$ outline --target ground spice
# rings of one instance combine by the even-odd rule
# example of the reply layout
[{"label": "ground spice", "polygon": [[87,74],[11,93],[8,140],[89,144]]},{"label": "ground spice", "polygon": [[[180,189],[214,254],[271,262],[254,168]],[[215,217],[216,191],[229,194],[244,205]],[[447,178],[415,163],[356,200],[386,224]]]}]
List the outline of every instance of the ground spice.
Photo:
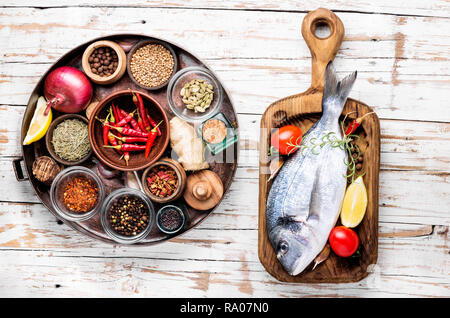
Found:
[{"label": "ground spice", "polygon": [[135,236],[143,231],[147,226],[149,222],[149,209],[143,200],[135,196],[125,195],[119,198],[110,206],[108,219],[114,231],[121,235],[128,236]]},{"label": "ground spice", "polygon": [[169,167],[164,165],[159,165],[153,168],[152,168],[148,175],[147,180],[147,184],[148,188],[152,194],[158,197],[163,198],[170,196],[174,193],[178,186],[178,178],[175,171]]},{"label": "ground spice", "polygon": [[135,80],[142,85],[148,87],[157,87],[167,82],[170,78],[173,72],[174,64],[174,58],[170,51],[160,44],[148,44],[137,49],[131,57],[130,66],[131,73]]},{"label": "ground spice", "polygon": [[211,119],[206,122],[205,123],[202,128],[202,134],[205,141],[212,144],[216,144],[222,142],[225,138],[227,134],[227,129],[225,123],[220,120],[216,119]]},{"label": "ground spice", "polygon": [[65,187],[63,195],[65,206],[71,211],[77,213],[83,213],[87,212],[91,210],[96,206],[98,198],[98,188],[94,181],[88,178],[84,177],[75,177],[73,180],[69,181]]},{"label": "ground spice", "polygon": [[176,210],[171,208],[168,208],[163,211],[160,216],[160,224],[161,226],[169,231],[173,231],[180,228],[182,225],[182,218],[180,214],[181,213]]}]

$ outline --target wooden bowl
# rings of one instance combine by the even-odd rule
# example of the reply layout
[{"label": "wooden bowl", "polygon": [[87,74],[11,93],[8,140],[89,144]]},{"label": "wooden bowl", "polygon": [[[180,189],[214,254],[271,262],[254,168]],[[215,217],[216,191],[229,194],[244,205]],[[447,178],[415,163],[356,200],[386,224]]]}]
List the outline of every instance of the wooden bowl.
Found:
[{"label": "wooden bowl", "polygon": [[[145,193],[152,201],[160,203],[165,203],[177,200],[183,193],[185,188],[187,176],[185,171],[181,164],[176,161],[169,158],[164,158],[154,163],[145,170],[142,175],[142,187]],[[179,182],[177,188],[174,193],[170,196],[164,198],[158,197],[151,193],[148,187],[146,179],[151,169],[160,165],[167,166],[175,171]]]},{"label": "wooden bowl", "polygon": [[[178,61],[177,56],[175,52],[171,46],[164,42],[152,39],[153,40],[146,40],[138,42],[129,52],[127,58],[127,72],[132,81],[137,85],[145,89],[150,90],[157,90],[162,88],[166,86],[169,82],[172,77],[176,72],[178,68]],[[135,80],[134,76],[132,74],[130,67],[131,60],[133,55],[137,49],[149,44],[159,44],[169,50],[172,55],[174,59],[174,64],[171,76],[169,77],[167,81],[158,86],[146,86],[142,84]]]},{"label": "wooden bowl", "polygon": [[[103,147],[103,125],[98,119],[105,119],[110,108],[111,102],[113,102],[128,113],[133,112],[136,108],[132,100],[132,90],[121,90],[113,93],[100,101],[92,113],[89,120],[89,139],[95,155],[105,164],[112,168],[123,171],[134,171],[144,169],[148,167],[158,160],[163,154],[167,147],[169,140],[169,123],[167,115],[159,103],[146,93],[139,91],[134,91],[134,93],[139,93],[142,97],[146,109],[148,113],[157,123],[164,121],[159,125],[162,135],[157,137],[151,150],[148,158],[145,158],[145,151],[130,152],[130,159],[127,166],[124,158],[120,159],[121,156],[115,149]],[[117,135],[115,129],[109,131]]]},{"label": "wooden bowl", "polygon": [[75,114],[67,114],[58,117],[51,123],[46,134],[46,146],[48,151],[53,159],[62,164],[67,166],[71,166],[80,164],[86,161],[92,155],[93,149],[91,144],[91,149],[89,153],[83,158],[77,161],[68,161],[61,158],[55,153],[53,146],[51,142],[53,136],[53,132],[57,125],[67,119],[78,119],[88,124],[89,122],[87,118],[81,115]]},{"label": "wooden bowl", "polygon": [[[126,68],[126,55],[123,49],[116,43],[111,41],[101,40],[102,41],[97,41],[88,46],[85,50],[82,57],[82,67],[86,75],[95,83],[105,85],[113,83],[117,81],[122,77],[125,72]],[[93,73],[88,60],[92,52],[99,47],[109,47],[115,51],[118,57],[118,65],[114,73],[108,76],[101,76]]]}]

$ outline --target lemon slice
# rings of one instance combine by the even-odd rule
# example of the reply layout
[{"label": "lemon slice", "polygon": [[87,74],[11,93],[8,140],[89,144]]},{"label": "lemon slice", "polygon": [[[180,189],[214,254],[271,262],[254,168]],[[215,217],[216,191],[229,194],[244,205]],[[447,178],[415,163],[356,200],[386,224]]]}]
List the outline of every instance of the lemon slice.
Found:
[{"label": "lemon slice", "polygon": [[367,192],[361,175],[354,182],[350,184],[345,193],[343,204],[340,217],[341,217],[341,224],[347,227],[352,228],[356,227],[362,220],[365,214],[367,206]]},{"label": "lemon slice", "polygon": [[52,113],[51,108],[47,116],[44,115],[44,112],[47,106],[47,102],[43,96],[38,98],[38,99],[35,111],[33,116],[26,136],[23,142],[23,145],[28,145],[36,141],[40,140],[44,136],[48,129],[52,120]]}]

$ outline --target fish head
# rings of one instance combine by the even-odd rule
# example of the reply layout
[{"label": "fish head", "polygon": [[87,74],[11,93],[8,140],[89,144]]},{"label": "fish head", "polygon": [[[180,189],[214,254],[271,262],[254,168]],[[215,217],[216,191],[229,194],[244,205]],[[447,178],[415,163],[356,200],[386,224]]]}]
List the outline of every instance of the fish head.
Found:
[{"label": "fish head", "polygon": [[308,238],[302,234],[302,227],[305,226],[298,222],[293,221],[288,224],[284,224],[278,225],[269,233],[269,237],[278,259],[284,268],[289,274],[294,276],[299,274],[301,272],[311,263],[312,247]]}]

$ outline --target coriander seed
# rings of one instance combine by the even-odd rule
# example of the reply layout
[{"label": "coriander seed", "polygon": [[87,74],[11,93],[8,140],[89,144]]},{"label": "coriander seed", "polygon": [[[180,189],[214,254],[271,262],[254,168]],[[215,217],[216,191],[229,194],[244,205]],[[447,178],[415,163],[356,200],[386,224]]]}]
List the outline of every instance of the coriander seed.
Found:
[{"label": "coriander seed", "polygon": [[155,44],[148,44],[141,47],[136,50],[131,57],[130,66],[131,76],[140,84],[146,87],[156,87],[168,82],[173,72],[175,62],[174,57],[170,51],[161,44]]}]

